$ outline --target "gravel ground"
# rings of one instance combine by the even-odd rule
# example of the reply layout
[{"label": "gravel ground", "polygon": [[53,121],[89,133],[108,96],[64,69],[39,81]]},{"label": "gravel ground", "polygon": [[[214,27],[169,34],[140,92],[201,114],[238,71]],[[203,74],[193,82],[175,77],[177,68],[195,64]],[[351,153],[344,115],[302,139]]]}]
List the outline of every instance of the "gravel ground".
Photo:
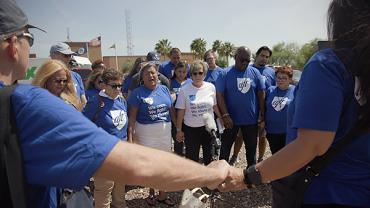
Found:
[{"label": "gravel ground", "polygon": [[[251,207],[256,208],[270,208],[272,203],[270,185],[262,185],[257,188],[234,192],[225,193],[221,193],[220,196],[221,200],[217,199],[215,200],[214,207],[219,208],[234,208]],[[148,196],[149,188],[135,187],[127,187],[126,202],[127,200],[127,207],[132,208],[139,208],[152,207],[148,206],[145,200]],[[238,160],[235,165],[237,167],[246,167],[245,150],[243,146],[239,154]],[[177,207],[181,200],[182,195],[182,191],[177,192],[172,192],[168,195],[178,204],[173,207]],[[161,203],[157,203],[154,207],[166,208],[167,206]],[[268,146],[264,158],[269,157],[271,154]],[[207,208],[211,207],[208,199]]]}]

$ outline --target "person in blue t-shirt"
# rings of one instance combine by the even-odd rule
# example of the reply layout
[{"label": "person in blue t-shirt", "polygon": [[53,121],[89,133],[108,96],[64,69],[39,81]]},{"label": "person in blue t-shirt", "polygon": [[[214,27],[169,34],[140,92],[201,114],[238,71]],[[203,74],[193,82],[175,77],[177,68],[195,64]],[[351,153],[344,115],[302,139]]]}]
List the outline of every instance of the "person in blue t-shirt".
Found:
[{"label": "person in blue t-shirt", "polygon": [[[334,155],[333,159],[313,179],[304,193],[303,207],[369,207],[370,203],[370,107],[370,58],[370,2],[366,0],[332,0],[329,6],[328,15],[328,23],[329,39],[332,44],[332,48],[328,48],[315,53],[304,67],[301,79],[296,89],[295,98],[288,108],[288,122],[287,145],[275,154],[245,171],[238,169],[232,169],[229,174],[230,178],[219,188],[223,191],[234,189],[246,188],[245,182],[250,185],[256,185],[276,180],[289,175],[302,168],[316,157],[321,156],[337,145],[353,127],[355,132],[350,141],[339,154]],[[276,201],[278,192],[274,191],[277,187],[273,188],[273,207],[285,207],[286,200],[282,201]]]},{"label": "person in blue t-shirt", "polygon": [[[14,119],[16,125],[12,131],[17,133],[21,152],[26,194],[26,207],[58,207],[57,193],[54,187],[61,188],[81,189],[89,180],[93,176],[105,178],[124,184],[148,186],[170,191],[202,186],[213,188],[224,181],[229,170],[226,162],[213,163],[208,168],[168,153],[121,141],[95,125],[73,107],[44,89],[30,85],[19,84],[15,88],[10,98],[11,104],[10,116]],[[0,90],[2,95],[3,88],[16,82],[16,80],[24,78],[28,65],[29,50],[34,41],[34,36],[28,30],[35,27],[28,24],[28,20],[26,16],[14,0],[2,0],[0,6]],[[2,194],[1,201],[3,207],[13,207],[12,202]],[[0,186],[1,193],[10,193],[8,186]],[[18,193],[15,202],[22,203],[21,198],[22,193]],[[11,148],[5,153],[16,154]],[[0,155],[0,160],[4,160],[4,155]],[[1,184],[7,183],[3,177]],[[11,179],[8,184],[15,183]],[[158,158],[162,160],[158,164]],[[197,171],[197,175],[192,174]]]},{"label": "person in blue t-shirt", "polygon": [[[51,59],[54,59],[62,61],[68,68],[70,66],[70,62],[72,59],[72,55],[76,53],[71,50],[71,49],[69,45],[63,42],[57,42],[56,44],[51,46],[50,51],[50,55]],[[87,101],[85,93],[84,85],[81,76],[76,72],[71,70],[71,72],[77,95],[79,97],[82,106],[86,106],[85,105]]]},{"label": "person in blue t-shirt", "polygon": [[[133,90],[128,99],[129,109],[129,116],[128,139],[133,141],[135,143],[169,152],[171,151],[171,120],[175,122],[175,112],[173,106],[173,101],[168,88],[162,85],[158,84],[158,77],[157,64],[149,62],[141,69],[139,77],[143,85]],[[153,206],[158,201],[172,206],[176,203],[166,195],[165,191],[160,190],[159,193],[158,199],[156,200],[154,189],[151,188],[147,200],[148,205]]]},{"label": "person in blue t-shirt", "polygon": [[[99,127],[100,127],[110,134],[124,141],[127,141],[127,128],[128,124],[127,109],[127,105],[125,100],[122,96],[120,92],[122,86],[123,74],[114,69],[105,69],[101,76],[102,83],[100,85],[102,89],[99,94],[88,101],[83,113],[88,118],[94,122]],[[125,198],[125,188],[123,184],[117,184],[113,181],[102,178],[95,177],[94,182],[95,187],[94,191],[95,207],[105,207],[109,204],[115,207],[126,207]]]},{"label": "person in blue t-shirt", "polygon": [[223,69],[220,67],[216,65],[217,56],[215,52],[211,50],[208,50],[204,55],[204,60],[208,65],[209,68],[204,80],[205,81],[212,83],[214,86],[216,83],[216,81],[220,73]]},{"label": "person in blue t-shirt", "polygon": [[270,148],[272,154],[276,153],[279,150],[285,146],[285,142],[287,127],[287,111],[288,107],[294,98],[294,94],[295,86],[290,84],[292,79],[293,74],[293,70],[287,66],[282,67],[277,67],[276,74],[276,78],[277,86],[270,86],[266,91],[265,107],[266,109],[265,115],[266,135]]},{"label": "person in blue t-shirt", "polygon": [[[187,74],[186,63],[182,61],[181,61],[175,66],[174,73],[174,74],[170,81],[170,91],[172,96],[174,100],[174,104],[173,105],[175,106],[179,92],[180,88],[184,85],[191,83],[191,79],[187,79]],[[176,140],[176,124],[172,123],[171,133],[174,143],[174,152],[180,156],[184,156],[185,152],[184,151],[184,142],[180,142]]]},{"label": "person in blue t-shirt", "polygon": [[104,70],[105,69],[99,68],[98,69],[94,69],[90,74],[86,81],[86,95],[87,101],[88,101],[94,97],[97,96],[101,89],[101,82],[102,84],[101,76]]},{"label": "person in blue t-shirt", "polygon": [[[165,61],[159,66],[159,70],[158,71],[169,79],[173,76],[174,72],[174,67],[175,69],[176,64],[178,64],[181,59],[181,53],[180,49],[176,48],[172,48],[169,53],[170,60],[169,61]],[[187,64],[187,71],[189,71],[189,67]]]},{"label": "person in blue t-shirt", "polygon": [[264,117],[264,107],[265,87],[260,74],[255,68],[248,66],[251,57],[251,53],[249,49],[243,46],[237,49],[234,57],[235,59],[235,65],[222,71],[216,83],[217,96],[217,100],[222,116],[223,122],[226,128],[221,137],[222,143],[220,153],[220,158],[229,161],[230,150],[240,128],[241,129],[246,150],[246,155],[248,166],[252,165],[256,163],[256,152],[257,144],[258,122],[262,121]]},{"label": "person in blue t-shirt", "polygon": [[146,61],[145,58],[141,57],[140,57],[135,60],[134,64],[131,69],[127,75],[124,80],[123,86],[121,91],[122,91],[123,96],[127,99],[128,97],[129,88],[133,79],[134,75],[136,75],[139,71],[141,67],[141,64],[145,62]]}]

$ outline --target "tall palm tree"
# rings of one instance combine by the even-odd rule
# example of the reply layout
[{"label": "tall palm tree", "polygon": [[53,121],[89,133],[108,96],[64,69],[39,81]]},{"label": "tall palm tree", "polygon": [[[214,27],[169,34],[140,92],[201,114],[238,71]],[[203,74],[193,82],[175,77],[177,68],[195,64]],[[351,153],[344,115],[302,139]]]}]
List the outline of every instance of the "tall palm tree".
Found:
[{"label": "tall palm tree", "polygon": [[222,46],[222,41],[218,40],[215,40],[212,45],[212,51],[217,52],[219,54],[220,54],[221,44]]},{"label": "tall palm tree", "polygon": [[224,42],[226,43],[222,43],[221,46],[219,55],[225,58],[227,65],[230,63],[228,61],[229,57],[233,57],[235,51],[235,47],[232,43],[228,42]]},{"label": "tall palm tree", "polygon": [[200,38],[198,38],[193,40],[190,46],[191,50],[194,54],[195,58],[203,59],[202,58],[203,56],[206,51],[206,47],[207,43],[204,39]]},{"label": "tall palm tree", "polygon": [[166,55],[167,57],[171,49],[172,48],[171,43],[168,39],[162,39],[158,41],[155,45],[155,50],[160,54],[163,59],[165,59]]}]

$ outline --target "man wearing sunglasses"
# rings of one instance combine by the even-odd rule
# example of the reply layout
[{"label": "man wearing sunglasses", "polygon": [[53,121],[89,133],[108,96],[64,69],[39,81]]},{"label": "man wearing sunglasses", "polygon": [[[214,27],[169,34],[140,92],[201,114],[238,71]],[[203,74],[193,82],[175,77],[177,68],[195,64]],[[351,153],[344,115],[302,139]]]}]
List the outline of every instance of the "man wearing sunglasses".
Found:
[{"label": "man wearing sunglasses", "polygon": [[257,144],[258,122],[263,119],[264,105],[264,92],[265,86],[260,73],[254,68],[248,65],[251,58],[251,53],[249,49],[243,46],[238,48],[237,48],[235,56],[235,65],[223,70],[216,82],[216,90],[217,102],[219,106],[226,129],[221,137],[222,143],[220,153],[220,158],[229,161],[230,151],[239,130],[240,129],[242,133],[246,151],[246,155],[248,166],[250,166],[256,163],[256,150]]},{"label": "man wearing sunglasses", "polygon": [[[69,45],[63,42],[59,42],[51,46],[50,51],[50,55],[51,59],[54,59],[62,61],[66,66],[70,68],[70,63],[72,59],[72,55],[76,53],[71,50],[71,49]],[[70,70],[77,94],[77,97],[80,99],[82,106],[86,106],[85,105],[87,101],[85,93],[84,85],[81,77],[78,73],[71,70]]]},{"label": "man wearing sunglasses", "polygon": [[[16,124],[12,126],[12,132],[16,132],[20,153],[3,146],[10,144],[1,142],[0,155],[1,174],[0,199],[2,207],[57,207],[56,193],[49,187],[66,187],[79,190],[88,182],[90,177],[95,176],[106,178],[122,184],[134,184],[172,191],[198,186],[214,188],[225,180],[229,168],[225,162],[216,163],[209,167],[205,167],[171,154],[124,142],[102,130],[60,99],[43,89],[34,86],[18,84],[11,95],[10,100],[11,107],[10,114]],[[19,8],[14,0],[2,0],[0,6],[0,86],[2,95],[6,87],[23,78],[26,72],[28,65],[29,50],[32,43],[32,36],[27,31],[31,27],[23,11]],[[20,156],[23,162],[19,164],[23,171],[17,169],[16,175],[6,173],[13,163],[14,156]],[[26,191],[14,192],[14,184],[24,179]],[[8,135],[3,135],[5,128],[0,125],[0,139],[9,139]],[[5,163],[5,158],[9,159],[11,163]],[[11,123],[9,120],[3,123]]]}]

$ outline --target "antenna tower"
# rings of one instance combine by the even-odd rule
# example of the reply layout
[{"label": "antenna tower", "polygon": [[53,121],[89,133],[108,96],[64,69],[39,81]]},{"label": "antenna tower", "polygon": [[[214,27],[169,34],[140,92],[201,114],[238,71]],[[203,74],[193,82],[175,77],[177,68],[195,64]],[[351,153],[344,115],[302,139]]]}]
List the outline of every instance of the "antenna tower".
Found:
[{"label": "antenna tower", "polygon": [[126,29],[127,47],[127,54],[130,56],[132,56],[134,53],[133,49],[134,47],[132,39],[132,31],[131,18],[131,14],[130,10],[126,9],[125,12],[125,17]]}]

